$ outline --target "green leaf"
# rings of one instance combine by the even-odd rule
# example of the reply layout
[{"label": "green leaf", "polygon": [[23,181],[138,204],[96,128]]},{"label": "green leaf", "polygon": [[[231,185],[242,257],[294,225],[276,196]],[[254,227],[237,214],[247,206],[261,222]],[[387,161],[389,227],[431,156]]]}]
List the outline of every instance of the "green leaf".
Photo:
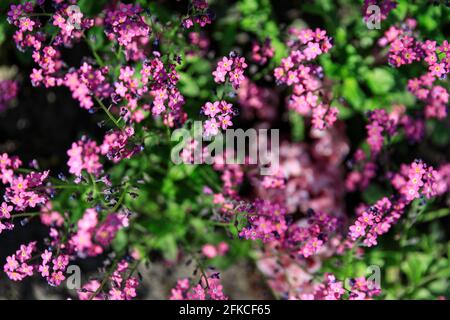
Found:
[{"label": "green leaf", "polygon": [[446,216],[450,214],[450,209],[448,208],[443,208],[441,209],[429,212],[424,213],[418,217],[417,221],[420,222],[428,222],[434,220],[439,219]]},{"label": "green leaf", "polygon": [[429,132],[431,132],[431,139],[433,143],[434,144],[438,146],[443,146],[441,147],[447,146],[450,140],[450,134],[448,128],[448,124],[440,121],[432,121],[427,124],[428,133]]},{"label": "green leaf", "polygon": [[304,138],[304,130],[305,132],[304,124],[304,120],[302,116],[296,112],[294,111],[290,111],[289,114],[289,120],[291,124],[291,132],[293,141],[298,142],[303,140]]},{"label": "green leaf", "polygon": [[199,93],[200,89],[196,82],[191,76],[186,73],[182,72],[179,72],[180,76],[179,84],[180,86],[180,90],[182,94],[188,97],[195,97],[199,96]]},{"label": "green leaf", "polygon": [[5,32],[6,34],[5,30],[5,26],[2,24],[0,24],[0,46],[3,43],[6,37]]},{"label": "green leaf", "polygon": [[123,229],[122,229],[118,231],[112,243],[112,248],[113,246],[114,251],[118,252],[123,251],[126,247],[128,243],[128,237],[126,233]]},{"label": "green leaf", "polygon": [[175,181],[181,180],[187,177],[195,170],[196,166],[197,165],[182,164],[171,167],[169,170],[168,177]]},{"label": "green leaf", "polygon": [[369,203],[373,203],[380,199],[388,194],[388,191],[380,186],[379,186],[375,184],[370,184],[363,192],[363,198],[365,202]]},{"label": "green leaf", "polygon": [[160,238],[157,244],[158,248],[162,251],[164,258],[170,261],[175,261],[177,257],[178,253],[177,243],[176,242],[175,237],[171,235],[167,235],[166,237]]},{"label": "green leaf", "polygon": [[369,88],[373,93],[377,95],[386,93],[394,86],[395,82],[394,78],[391,72],[383,68],[376,68],[365,73],[365,79]]},{"label": "green leaf", "polygon": [[401,270],[407,275],[408,279],[411,283],[415,285],[419,284],[422,278],[426,272],[433,258],[427,255],[417,252],[415,252],[408,255],[406,260],[401,265]]},{"label": "green leaf", "polygon": [[362,110],[363,106],[364,94],[360,88],[358,83],[356,79],[354,78],[346,78],[343,83],[342,88],[342,96],[357,110]]}]

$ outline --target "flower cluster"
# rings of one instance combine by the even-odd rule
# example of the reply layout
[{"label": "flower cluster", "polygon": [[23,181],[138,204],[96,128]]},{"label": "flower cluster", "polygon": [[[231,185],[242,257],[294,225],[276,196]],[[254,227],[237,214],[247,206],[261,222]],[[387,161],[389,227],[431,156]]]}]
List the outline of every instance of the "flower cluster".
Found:
[{"label": "flower cluster", "polygon": [[63,80],[62,84],[68,88],[72,93],[73,98],[79,101],[80,107],[89,110],[95,105],[92,99],[92,95],[98,98],[106,98],[112,94],[112,89],[110,85],[106,80],[109,69],[106,67],[98,69],[88,63],[84,62],[78,69],[67,72]]},{"label": "flower cluster", "polygon": [[218,134],[220,129],[224,130],[233,125],[231,120],[235,113],[233,109],[231,104],[223,100],[222,101],[208,102],[201,108],[201,112],[210,118],[204,122],[204,136],[214,136]]},{"label": "flower cluster", "polygon": [[0,83],[0,112],[1,112],[7,109],[6,108],[9,102],[17,96],[18,92],[18,84],[16,81],[10,80],[1,80]]},{"label": "flower cluster", "polygon": [[425,114],[426,118],[434,118],[442,120],[447,117],[447,107],[449,100],[449,94],[447,90],[443,87],[438,85],[434,85],[436,78],[430,73],[426,73],[420,77],[411,79],[408,82],[408,90],[412,93],[421,101],[425,104]]},{"label": "flower cluster", "polygon": [[[287,212],[293,214],[298,211],[305,213],[310,208],[316,211],[328,212],[332,209],[336,216],[344,215],[344,187],[342,179],[343,170],[342,164],[349,151],[349,145],[341,125],[336,125],[328,130],[312,130],[307,138],[312,143],[294,143],[283,141],[280,147],[280,168],[283,174],[274,181],[282,182],[279,178],[284,178],[284,188],[268,189],[264,183],[265,177],[251,180],[257,193],[257,197],[264,199],[272,199],[282,203],[286,206]],[[272,180],[277,176],[272,176]]]},{"label": "flower cluster", "polygon": [[[34,208],[39,205],[46,203],[48,199],[48,195],[44,192],[45,190],[41,188],[48,176],[49,171],[39,172],[32,171],[24,176],[21,174],[15,175],[14,172],[19,169],[22,163],[17,157],[10,157],[6,154],[3,154],[0,158],[0,177],[3,184],[8,185],[5,189],[4,200],[14,206],[14,211],[23,211],[28,208]],[[0,226],[0,233],[2,228]]]},{"label": "flower cluster", "polygon": [[84,137],[78,141],[73,143],[71,148],[66,152],[69,157],[68,164],[70,173],[76,175],[74,176],[80,177],[84,169],[88,173],[97,176],[101,173],[103,167],[99,160],[100,149],[96,142]]},{"label": "flower cluster", "polygon": [[132,157],[133,155],[142,150],[142,145],[133,144],[130,139],[134,134],[134,130],[132,127],[128,127],[123,130],[116,130],[106,134],[104,137],[103,143],[100,146],[100,150],[101,154],[105,155],[110,160],[116,163],[123,159],[127,159]]},{"label": "flower cluster", "polygon": [[126,260],[121,260],[109,278],[110,290],[107,292],[101,292],[103,288],[101,282],[97,280],[92,280],[85,284],[78,292],[78,296],[80,300],[130,300],[136,297],[137,293],[136,290],[139,284],[139,280],[137,278],[130,276],[130,263]]},{"label": "flower cluster", "polygon": [[295,297],[290,297],[290,299],[311,300],[340,300],[346,298],[350,300],[368,300],[380,294],[381,290],[378,285],[373,281],[368,281],[365,277],[361,277],[353,279],[350,279],[350,283],[351,287],[347,290],[344,286],[344,282],[337,280],[333,274],[325,274],[325,278],[324,282],[314,286],[312,293],[302,293]]},{"label": "flower cluster", "polygon": [[376,245],[378,236],[386,233],[391,227],[399,219],[403,212],[404,204],[400,202],[397,204],[391,202],[388,198],[384,197],[373,205],[367,208],[361,208],[358,211],[358,217],[354,223],[349,227],[349,236],[352,241],[362,240],[363,244],[369,247]]},{"label": "flower cluster", "polygon": [[21,175],[15,175],[14,171],[19,169],[21,162],[17,157],[9,157],[6,153],[0,156],[0,180],[3,185],[8,185],[5,189],[5,193],[3,196],[4,201],[0,207],[0,235],[5,230],[11,230],[14,226],[12,222],[10,222],[12,211],[24,211],[28,208],[34,208],[40,205],[45,204],[48,200],[48,196],[44,190],[40,189],[49,174],[49,170],[42,173],[32,171],[25,176]]},{"label": "flower cluster", "polygon": [[175,71],[176,64],[170,63],[166,66],[164,65],[158,52],[153,52],[154,57],[153,59],[144,61],[143,67],[141,71],[141,82],[145,85],[150,85],[150,94],[153,98],[152,112],[154,116],[158,116],[164,114],[164,123],[170,127],[176,126],[180,126],[186,121],[187,117],[186,113],[181,109],[185,102],[183,96],[176,87],[176,85],[179,79],[179,74]]},{"label": "flower cluster", "polygon": [[317,213],[312,210],[310,210],[306,226],[296,224],[290,227],[288,231],[289,240],[288,243],[294,243],[296,244],[292,247],[296,249],[300,243],[297,253],[305,258],[307,258],[315,254],[324,246],[332,232],[336,230],[338,221],[336,217],[333,217],[322,212]]},{"label": "flower cluster", "polygon": [[349,236],[352,241],[362,240],[363,244],[370,247],[376,245],[378,236],[386,233],[396,223],[403,213],[407,205],[415,199],[419,199],[423,195],[427,198],[437,195],[437,173],[431,166],[427,166],[424,162],[418,160],[409,165],[402,165],[400,172],[393,175],[391,181],[394,188],[399,191],[400,197],[392,197],[390,198],[384,197],[371,206],[363,206],[358,209],[358,217],[349,229]]},{"label": "flower cluster", "polygon": [[14,281],[22,281],[25,277],[33,275],[34,271],[39,271],[42,277],[46,279],[51,286],[59,286],[65,278],[64,274],[69,262],[69,256],[62,254],[52,259],[53,253],[46,249],[41,256],[42,261],[41,264],[31,264],[32,258],[35,259],[32,255],[37,249],[36,242],[32,242],[27,245],[21,245],[14,255],[7,257],[4,269],[10,279]]},{"label": "flower cluster", "polygon": [[33,52],[32,57],[38,68],[34,68],[30,77],[33,85],[36,86],[42,84],[46,87],[52,87],[61,85],[63,81],[60,72],[64,65],[58,47],[63,45],[68,46],[72,45],[73,41],[81,38],[83,31],[93,26],[93,20],[84,18],[78,7],[64,3],[60,5],[58,10],[52,17],[53,25],[58,27],[59,32],[54,35],[50,45],[46,45],[46,33],[41,31],[43,25],[39,18],[41,13],[36,11],[41,7],[32,1],[23,4],[11,5],[8,15],[8,21],[19,29],[14,35],[14,40],[19,49],[24,50],[31,47]]},{"label": "flower cluster", "polygon": [[407,202],[410,202],[421,197],[422,195],[429,199],[437,194],[436,189],[437,171],[431,166],[427,166],[422,160],[417,160],[410,165],[402,165],[400,172],[396,174],[392,177],[392,185],[405,197]]},{"label": "flower cluster", "polygon": [[428,72],[420,77],[409,80],[408,85],[408,90],[414,94],[417,98],[425,103],[425,114],[427,118],[434,118],[441,119],[445,118],[447,114],[448,92],[444,87],[433,84],[438,79],[444,79],[450,70],[450,43],[445,39],[440,46],[433,40],[420,41],[417,36],[412,33],[418,23],[413,19],[408,19],[403,27],[399,28],[392,26],[386,32],[383,38],[378,41],[381,46],[389,45],[389,63],[396,67],[406,64],[410,64],[415,61],[423,61],[428,67]]},{"label": "flower cluster", "polygon": [[376,175],[377,167],[378,167],[376,163],[366,156],[363,150],[358,149],[355,153],[351,161],[352,171],[348,173],[345,183],[346,190],[351,191],[356,191],[357,189],[364,190],[368,186],[371,181]]},{"label": "flower cluster", "polygon": [[374,158],[378,155],[381,150],[383,146],[384,139],[383,134],[391,136],[395,133],[396,127],[394,121],[392,120],[384,109],[379,109],[368,113],[369,122],[366,126],[367,132],[367,142],[369,145],[371,153],[371,157]]},{"label": "flower cluster", "polygon": [[392,26],[387,30],[383,38],[379,39],[379,45],[384,46],[389,45],[389,55],[388,59],[390,64],[396,67],[399,67],[406,64],[410,64],[416,61],[423,61],[427,64],[429,72],[433,77],[442,78],[449,72],[450,61],[448,55],[450,47],[448,41],[444,41],[441,46],[437,45],[436,41],[428,40],[423,42],[419,40],[412,34],[418,23],[413,19],[407,19],[406,24],[400,28]]},{"label": "flower cluster", "polygon": [[70,45],[73,38],[79,39],[82,35],[82,30],[92,27],[94,23],[94,19],[89,19],[83,18],[83,13],[81,12],[79,7],[75,5],[64,4],[59,7],[59,9],[52,17],[53,25],[60,29],[60,33],[54,38],[55,45],[63,44],[66,45]]},{"label": "flower cluster", "polygon": [[296,223],[288,216],[286,216],[286,209],[278,204],[267,201],[260,200],[256,200],[248,212],[248,225],[241,230],[240,236],[244,238],[253,240],[260,239],[264,242],[278,242],[280,246],[289,250],[292,254],[307,258],[311,256],[321,249],[328,240],[330,234],[336,230],[337,224],[337,219],[322,212],[316,213],[313,209],[308,210],[308,219]]},{"label": "flower cluster", "polygon": [[216,246],[215,246],[211,244],[206,244],[202,246],[202,254],[206,257],[211,259],[217,256],[222,256],[226,254],[228,252],[229,248],[228,244],[225,242],[221,242]]},{"label": "flower cluster", "polygon": [[118,6],[106,11],[105,21],[104,19],[106,33],[109,40],[115,40],[122,46],[126,48],[130,46],[131,44],[137,42],[142,37],[147,38],[150,32],[150,28],[145,21],[144,17],[142,15],[143,9],[138,5],[119,3]]},{"label": "flower cluster", "polygon": [[357,149],[352,159],[348,163],[352,170],[348,175],[346,181],[346,189],[350,191],[360,190],[364,190],[375,176],[378,168],[376,161],[379,157],[386,141],[390,141],[402,128],[404,134],[410,143],[417,143],[423,138],[425,131],[425,124],[424,120],[420,118],[416,119],[406,113],[406,108],[402,105],[394,105],[389,115],[383,108],[367,112],[369,122],[366,126],[367,134],[367,141],[370,151],[370,156],[367,156],[361,149]]},{"label": "flower cluster", "polygon": [[261,87],[247,79],[244,79],[241,83],[238,93],[238,101],[241,107],[241,111],[242,117],[249,119],[256,117],[265,120],[273,120],[276,116],[277,111],[276,106],[278,105],[279,99],[277,94],[274,89]]},{"label": "flower cluster", "polygon": [[397,28],[396,26],[392,26],[385,32],[384,36],[378,42],[381,46],[385,46],[389,44],[389,52],[388,61],[390,65],[397,67],[407,64],[411,64],[415,61],[419,61],[424,57],[424,53],[422,45],[412,34],[412,31],[417,27],[417,22],[413,19],[407,19],[403,28]]},{"label": "flower cluster", "polygon": [[223,287],[219,278],[219,274],[215,273],[207,277],[202,277],[202,280],[196,285],[192,285],[189,280],[190,279],[185,278],[178,281],[175,287],[171,291],[170,300],[226,300],[229,298],[223,294]]},{"label": "flower cluster", "polygon": [[275,68],[274,73],[276,79],[279,84],[285,84],[293,87],[293,93],[288,102],[288,107],[303,115],[311,115],[313,127],[319,129],[323,129],[331,126],[337,119],[338,110],[326,104],[324,99],[319,99],[319,93],[322,88],[322,84],[320,80],[323,76],[321,67],[313,64],[308,64],[308,62],[329,51],[332,46],[331,39],[327,36],[325,31],[318,29],[314,31],[310,29],[291,29],[290,32],[293,35],[294,39],[288,42],[290,49],[290,55],[282,60],[280,67]]},{"label": "flower cluster", "polygon": [[268,37],[263,43],[261,43],[254,41],[252,45],[252,52],[251,59],[256,63],[261,65],[265,65],[268,61],[268,60],[274,56],[274,49],[271,45],[271,41]]},{"label": "flower cluster", "polygon": [[189,8],[189,11],[187,17],[183,19],[182,24],[185,29],[189,29],[194,26],[194,23],[200,25],[200,27],[204,27],[207,25],[212,23],[212,13],[209,9],[208,4],[206,0],[192,0],[192,4]]},{"label": "flower cluster", "polygon": [[69,256],[62,254],[52,259],[53,253],[50,251],[46,250],[41,254],[42,262],[38,269],[42,277],[46,278],[49,284],[53,286],[59,286],[65,279],[64,273],[69,263]]},{"label": "flower cluster", "polygon": [[34,267],[28,263],[31,258],[34,251],[36,251],[36,242],[32,242],[27,245],[21,245],[19,250],[17,250],[15,254],[7,257],[6,262],[4,266],[4,271],[11,280],[16,281],[20,281],[29,276],[32,276]]},{"label": "flower cluster", "polygon": [[238,89],[241,83],[245,78],[244,71],[247,67],[244,57],[241,57],[232,51],[228,57],[223,57],[221,61],[219,61],[216,68],[213,72],[214,80],[217,83],[223,83],[227,81],[230,81],[234,89]]},{"label": "flower cluster", "polygon": [[78,221],[76,233],[70,238],[69,243],[75,252],[80,256],[96,256],[102,253],[106,247],[110,245],[116,234],[121,228],[128,226],[128,219],[124,214],[112,213],[108,214],[106,218],[102,221],[99,221],[98,212],[94,209],[87,209],[82,218]]}]

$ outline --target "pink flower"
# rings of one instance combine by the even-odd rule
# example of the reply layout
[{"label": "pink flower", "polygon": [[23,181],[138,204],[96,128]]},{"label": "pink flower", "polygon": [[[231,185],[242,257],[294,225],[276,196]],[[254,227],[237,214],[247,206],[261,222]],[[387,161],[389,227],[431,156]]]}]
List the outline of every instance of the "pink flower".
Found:
[{"label": "pink flower", "polygon": [[42,74],[43,69],[36,69],[34,67],[30,76],[31,81],[33,86],[38,86],[44,79],[43,75]]},{"label": "pink flower", "polygon": [[[92,295],[97,291],[101,284],[98,280],[91,280],[83,286],[81,290],[78,290],[78,298],[81,300],[87,300],[91,299]],[[92,299],[93,300],[98,300],[101,299],[97,296]]]},{"label": "pink flower", "polygon": [[309,42],[307,47],[304,51],[305,56],[307,60],[312,60],[322,53],[322,51],[320,48],[318,43],[310,42]]},{"label": "pink flower", "polygon": [[216,69],[216,70],[212,72],[212,74],[214,77],[214,81],[217,83],[221,83],[225,82],[225,77],[227,74],[228,73],[224,70],[220,69]]},{"label": "pink flower", "polygon": [[218,254],[220,255],[224,255],[228,252],[229,248],[229,245],[225,242],[220,242],[217,247]]},{"label": "pink flower", "polygon": [[203,245],[202,250],[203,255],[210,259],[216,257],[218,254],[216,247],[210,244],[205,244],[207,245]]},{"label": "pink flower", "polygon": [[184,19],[182,24],[185,29],[190,29],[194,24],[192,20],[193,19],[188,18],[186,19]]},{"label": "pink flower", "polygon": [[33,27],[35,24],[35,22],[26,17],[24,17],[20,19],[19,22],[20,29],[23,31],[33,31]]},{"label": "pink flower", "polygon": [[236,89],[238,88],[240,84],[245,78],[243,74],[243,70],[235,70],[229,73],[231,83],[232,83],[234,88]]},{"label": "pink flower", "polygon": [[10,217],[10,216],[11,211],[12,213],[13,207],[9,205],[5,202],[3,202],[0,208],[0,218],[9,219]]},{"label": "pink flower", "polygon": [[54,286],[59,286],[65,279],[65,277],[62,271],[56,271],[58,272],[53,272],[49,281],[50,284]]},{"label": "pink flower", "polygon": [[49,275],[50,267],[47,265],[44,264],[39,266],[38,270],[41,274],[42,277],[48,277]]},{"label": "pink flower", "polygon": [[122,293],[119,289],[115,288],[112,288],[109,292],[109,300],[124,300],[122,294]]},{"label": "pink flower", "polygon": [[361,221],[356,221],[354,225],[350,226],[350,234],[351,238],[355,240],[360,237],[365,235],[365,225],[360,222]]},{"label": "pink flower", "polygon": [[86,170],[87,172],[96,176],[98,175],[102,169],[102,165],[99,161],[99,154],[100,150],[95,141],[83,139],[72,144],[72,148],[67,151],[69,158],[68,164],[69,168],[69,172],[77,176],[81,175],[82,170]]},{"label": "pink flower", "polygon": [[115,84],[114,82],[115,89],[116,87],[115,91],[119,96],[124,97],[125,97],[126,94],[128,89],[127,88],[123,83],[124,82],[116,82]]},{"label": "pink flower", "polygon": [[429,70],[431,73],[433,75],[437,77],[441,77],[447,73],[444,63],[437,63],[433,65],[430,65]]},{"label": "pink flower", "polygon": [[240,83],[246,78],[243,76],[244,70],[247,66],[245,62],[245,58],[241,57],[235,55],[230,53],[230,58],[224,56],[220,62],[219,60],[216,70],[212,73],[214,77],[214,81],[217,83],[222,83],[226,81],[227,75],[235,90],[236,89],[239,88]]},{"label": "pink flower", "polygon": [[48,263],[50,260],[52,256],[52,252],[47,250],[47,248],[41,256],[42,259],[44,264]]},{"label": "pink flower", "polygon": [[222,115],[218,117],[218,119],[220,123],[221,128],[224,130],[233,125],[232,121],[231,123],[231,119],[230,115]]},{"label": "pink flower", "polygon": [[227,72],[227,71],[231,71],[231,70],[233,64],[233,60],[231,59],[226,58],[228,57],[223,57],[221,61],[218,63],[218,67],[219,69]]},{"label": "pink flower", "polygon": [[204,114],[210,117],[215,117],[220,111],[219,105],[220,103],[216,101],[215,103],[208,102],[203,106],[203,110]]},{"label": "pink flower", "polygon": [[204,124],[204,135],[207,136],[214,136],[218,134],[218,131],[219,125],[216,120],[216,119],[213,118],[213,119],[206,120]]},{"label": "pink flower", "polygon": [[4,267],[5,272],[8,271],[13,271],[19,267],[19,263],[16,260],[15,256],[8,256],[6,260],[7,262]]}]

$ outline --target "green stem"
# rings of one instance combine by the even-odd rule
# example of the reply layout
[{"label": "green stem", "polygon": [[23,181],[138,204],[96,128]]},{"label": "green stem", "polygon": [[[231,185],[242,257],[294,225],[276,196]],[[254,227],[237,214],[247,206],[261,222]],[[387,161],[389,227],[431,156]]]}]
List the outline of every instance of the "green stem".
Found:
[{"label": "green stem", "polygon": [[197,171],[199,172],[202,177],[203,178],[205,179],[207,184],[208,184],[213,188],[215,192],[220,192],[221,188],[221,187],[210,175],[199,167]]},{"label": "green stem", "polygon": [[118,201],[117,202],[113,208],[112,207],[111,212],[116,212],[120,206],[123,202],[127,191],[128,191],[128,184],[127,184],[119,197]]},{"label": "green stem", "polygon": [[115,270],[117,265],[118,265],[120,259],[118,258],[116,258],[113,264],[106,275],[105,276],[100,285],[94,292],[90,297],[89,300],[91,300],[95,298],[101,291],[106,284],[112,274]]},{"label": "green stem", "polygon": [[129,279],[137,269],[140,264],[142,260],[137,260],[134,265],[130,270],[128,275],[126,279]]},{"label": "green stem", "polygon": [[222,222],[216,221],[206,220],[207,223],[214,226],[219,226],[224,227],[226,228],[230,226],[231,224],[230,222],[226,223],[227,222]]},{"label": "green stem", "polygon": [[400,244],[402,247],[406,246],[408,240],[409,232],[413,226],[416,222],[418,217],[423,213],[426,207],[426,205],[420,205],[418,202],[422,200],[417,200],[413,202],[412,207],[409,211],[408,214],[407,218],[403,226],[404,226],[403,231],[400,238]]},{"label": "green stem", "polygon": [[66,185],[58,185],[40,186],[35,187],[28,189],[31,190],[37,190],[54,189],[81,189],[79,188],[84,186],[82,185],[72,184],[68,184]]},{"label": "green stem", "polygon": [[89,173],[89,178],[90,178],[93,190],[93,194],[95,200],[96,199],[99,193],[95,180],[95,177],[93,175]]},{"label": "green stem", "polygon": [[105,66],[105,64],[101,57],[98,55],[97,51],[94,47],[90,40],[88,40],[84,34],[82,36],[85,40],[91,50],[93,55],[97,62],[101,67]]},{"label": "green stem", "polygon": [[28,213],[24,213],[11,215],[11,219],[21,218],[26,217],[32,217],[37,216],[41,214],[41,212],[26,212]]},{"label": "green stem", "polygon": [[30,17],[37,17],[41,16],[48,17],[52,17],[52,14],[48,13],[29,13],[31,14],[26,14],[23,16]]},{"label": "green stem", "polygon": [[123,130],[123,129],[118,120],[115,119],[115,118],[108,109],[99,98],[94,95],[94,97],[97,102],[107,115],[114,124],[121,130]]},{"label": "green stem", "polygon": [[193,257],[197,264],[197,265],[201,272],[202,276],[205,280],[206,284],[206,286],[209,290],[209,285],[208,278],[204,269],[203,265],[198,257],[194,254],[193,253]]}]

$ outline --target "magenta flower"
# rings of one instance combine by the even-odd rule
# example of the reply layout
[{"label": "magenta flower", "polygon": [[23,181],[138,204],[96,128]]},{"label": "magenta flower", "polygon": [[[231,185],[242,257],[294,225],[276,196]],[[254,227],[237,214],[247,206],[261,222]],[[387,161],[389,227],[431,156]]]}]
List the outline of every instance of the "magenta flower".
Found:
[{"label": "magenta flower", "polygon": [[24,31],[33,31],[33,27],[35,24],[35,22],[28,18],[24,17],[19,20],[19,25],[21,30]]},{"label": "magenta flower", "polygon": [[3,202],[0,208],[0,218],[9,219],[10,217],[10,216],[11,211],[12,213],[13,207],[9,205],[5,202]]}]

